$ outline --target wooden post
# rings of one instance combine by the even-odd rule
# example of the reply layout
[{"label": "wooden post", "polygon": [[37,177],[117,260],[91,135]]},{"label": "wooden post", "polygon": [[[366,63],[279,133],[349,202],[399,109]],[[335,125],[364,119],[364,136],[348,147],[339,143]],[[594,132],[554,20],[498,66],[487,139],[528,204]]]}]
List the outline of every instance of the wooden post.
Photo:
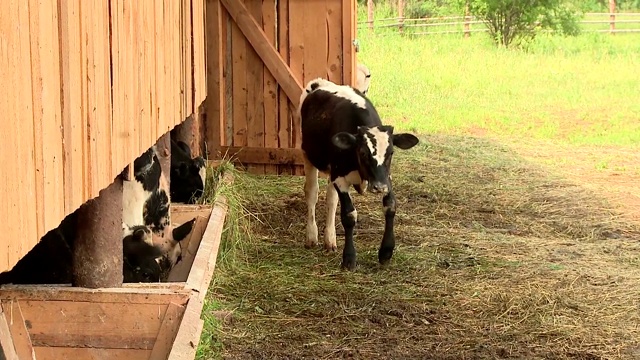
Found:
[{"label": "wooden post", "polygon": [[355,47],[353,42],[357,35],[357,25],[356,2],[349,0],[343,0],[343,34],[346,34],[343,37],[343,84],[355,86],[357,81],[357,61]]},{"label": "wooden post", "polygon": [[467,0],[465,4],[465,10],[464,29],[464,36],[465,38],[469,38],[470,36],[470,21],[471,19],[469,11],[469,1]]},{"label": "wooden post", "polygon": [[[206,127],[205,143],[209,152],[208,157],[212,159],[217,159],[221,157],[220,150],[222,145],[225,144],[225,119],[232,117],[225,113],[228,107],[225,107],[225,92],[227,88],[224,81],[231,80],[229,76],[225,77],[223,72],[225,68],[229,69],[229,67],[225,62],[225,44],[228,40],[224,37],[223,25],[227,26],[223,20],[224,10],[220,0],[207,0],[205,14],[206,54],[207,88],[205,129]],[[231,36],[231,30],[227,33]]]},{"label": "wooden post", "polygon": [[172,131],[175,137],[176,141],[183,141],[190,147],[192,156],[199,156],[204,152],[201,148],[202,130],[202,113],[200,108],[198,108],[195,113],[190,116],[183,122],[174,128]]},{"label": "wooden post", "polygon": [[368,0],[367,3],[367,14],[368,26],[370,31],[373,31],[374,27],[374,5],[373,0]]},{"label": "wooden post", "polygon": [[77,235],[74,243],[73,262],[73,286],[90,288],[113,287],[121,287],[123,282],[122,212],[123,208],[122,177],[120,174],[111,185],[100,191],[98,197],[82,205],[78,211]]},{"label": "wooden post", "polygon": [[165,182],[161,179],[160,183],[160,187],[164,189],[168,194],[170,190],[169,187],[170,182],[171,164],[171,149],[170,132],[167,132],[159,138],[156,144],[156,149],[158,154],[159,160],[162,170],[163,178],[167,181]]},{"label": "wooden post", "polygon": [[399,31],[402,35],[403,32],[404,18],[404,1],[402,0],[398,0],[398,7],[399,27]]},{"label": "wooden post", "polygon": [[615,0],[609,0],[609,4],[610,22],[610,33],[613,35],[615,32],[615,15],[616,5]]}]

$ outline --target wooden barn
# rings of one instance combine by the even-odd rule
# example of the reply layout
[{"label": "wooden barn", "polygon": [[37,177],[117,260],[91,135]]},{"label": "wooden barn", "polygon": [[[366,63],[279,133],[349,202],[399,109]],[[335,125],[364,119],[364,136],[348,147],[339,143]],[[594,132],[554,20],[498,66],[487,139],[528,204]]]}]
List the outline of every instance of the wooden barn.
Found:
[{"label": "wooden barn", "polygon": [[[0,177],[0,215],[6,223],[0,242],[0,272],[10,269],[67,216],[89,203],[96,221],[122,216],[108,207],[106,199],[122,195],[121,179],[131,176],[132,161],[155,144],[171,155],[169,136],[188,142],[194,153],[212,160],[232,156],[254,173],[302,175],[299,126],[294,116],[303,83],[320,76],[338,83],[355,84],[356,54],[355,43],[356,0],[8,0],[0,2],[0,80],[4,87],[0,102],[0,131],[5,137],[0,144],[0,158],[4,167]],[[194,216],[197,220],[188,240],[188,253],[168,282],[104,286],[38,285],[8,285],[0,287],[0,359],[59,359],[75,357],[86,359],[194,359],[202,328],[201,310],[213,272],[226,211],[224,198],[211,206],[172,204],[172,221],[178,223]],[[100,241],[122,242],[120,221],[114,221],[114,230],[92,234],[88,249],[100,253]],[[96,264],[73,264],[91,269]]]}]

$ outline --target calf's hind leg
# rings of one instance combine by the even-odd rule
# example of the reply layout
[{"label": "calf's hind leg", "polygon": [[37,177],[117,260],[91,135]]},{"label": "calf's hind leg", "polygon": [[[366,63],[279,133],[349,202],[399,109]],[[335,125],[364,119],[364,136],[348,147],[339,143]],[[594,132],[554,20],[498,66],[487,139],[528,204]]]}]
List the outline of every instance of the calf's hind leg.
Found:
[{"label": "calf's hind leg", "polygon": [[305,195],[305,199],[307,206],[307,223],[306,227],[307,233],[307,238],[305,244],[306,249],[314,247],[318,244],[318,229],[316,221],[316,206],[318,198],[318,170],[305,158],[304,166],[305,178],[305,183],[304,187]]},{"label": "calf's hind leg", "polygon": [[326,197],[326,219],[324,237],[324,244],[325,250],[332,252],[337,250],[336,235],[336,230],[335,217],[339,200],[337,191],[332,182],[328,182]]}]

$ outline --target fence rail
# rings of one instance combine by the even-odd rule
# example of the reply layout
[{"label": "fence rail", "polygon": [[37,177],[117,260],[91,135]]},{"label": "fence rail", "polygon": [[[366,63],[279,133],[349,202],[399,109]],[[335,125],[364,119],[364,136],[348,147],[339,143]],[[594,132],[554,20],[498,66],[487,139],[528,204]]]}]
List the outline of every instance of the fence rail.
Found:
[{"label": "fence rail", "polygon": [[[421,18],[414,18],[392,17],[361,21],[358,22],[358,28],[363,30],[367,28],[372,31],[376,29],[391,29],[396,28],[401,32],[413,35],[425,35],[454,34],[459,33],[468,36],[472,33],[481,32],[486,32],[489,30],[483,25],[483,21],[471,16],[439,16],[441,17]],[[583,32],[602,33],[640,33],[640,13],[586,13],[584,18],[578,22]]]}]

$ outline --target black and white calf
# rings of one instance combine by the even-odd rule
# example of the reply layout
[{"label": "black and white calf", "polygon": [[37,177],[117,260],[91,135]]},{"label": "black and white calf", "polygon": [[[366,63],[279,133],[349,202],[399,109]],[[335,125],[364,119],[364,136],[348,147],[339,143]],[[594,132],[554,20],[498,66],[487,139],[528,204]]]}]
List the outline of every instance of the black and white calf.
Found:
[{"label": "black and white calf", "polygon": [[[72,283],[73,275],[73,255],[76,233],[77,211],[66,217],[57,228],[50,231],[22,258],[15,265],[11,270],[0,273],[0,285],[5,284],[65,284]],[[123,240],[123,282],[127,283],[138,282],[157,282],[164,278],[175,264],[177,260],[174,252],[160,245],[152,245],[152,231],[146,226],[134,226],[125,230]],[[172,230],[172,239],[179,241],[185,238],[191,230],[194,219]]]},{"label": "black and white calf", "polygon": [[[167,278],[168,274],[178,260],[180,254],[175,251],[176,246],[171,246],[169,249],[165,248],[166,244],[153,244],[152,233],[148,227],[144,226],[134,226],[126,231],[123,240],[123,276],[124,282],[158,282]],[[190,232],[196,219],[194,219],[173,229],[171,238],[177,242],[181,242]]]},{"label": "black and white calf", "polygon": [[152,146],[140,156],[134,160],[134,179],[126,180],[123,181],[123,230],[139,225],[149,226],[154,233],[161,233],[166,227],[170,225],[170,198],[168,192],[168,184],[166,179],[166,175],[162,173],[162,168],[157,154],[156,147]]},{"label": "black and white calf", "polygon": [[[171,224],[170,213],[171,198],[168,192],[176,186],[192,189],[191,184],[196,183],[202,184],[202,175],[189,158],[191,167],[196,169],[196,173],[184,173],[179,177],[171,177],[172,186],[167,186],[167,174],[163,174],[156,147],[152,146],[134,161],[134,179],[123,181],[123,230],[126,236],[130,229],[135,229],[140,226],[148,227],[152,236],[143,238],[150,245],[155,245],[161,249],[163,258],[157,257],[158,262],[163,261],[172,267],[181,258],[181,248],[179,242],[190,232],[193,221],[187,223],[181,226],[181,230],[177,232],[180,236],[176,237],[176,231]],[[171,175],[180,171],[174,171],[174,154],[180,159],[183,151],[191,152],[185,143],[183,149],[172,143],[172,156]],[[186,160],[177,160],[178,167],[184,165]],[[204,160],[201,165],[204,169]]]},{"label": "black and white calf", "polygon": [[327,206],[324,248],[330,251],[336,251],[335,215],[339,201],[341,208],[341,222],[345,231],[345,244],[343,252],[342,267],[353,271],[356,265],[356,251],[352,234],[357,221],[357,213],[349,193],[351,185],[361,194],[367,191],[382,194],[385,217],[385,229],[378,255],[379,262],[385,265],[391,258],[395,247],[394,228],[394,221],[396,206],[391,180],[390,168],[394,147],[402,149],[410,149],[418,143],[418,138],[408,133],[394,134],[392,126],[383,126],[374,105],[359,91],[349,86],[335,84],[327,80],[319,78],[309,82],[301,95],[298,115],[301,121],[302,139],[302,148],[305,158],[305,194],[308,211],[306,247],[312,247],[318,244],[318,230],[315,217],[315,209],[318,197],[318,171],[328,174],[330,180],[327,189]]},{"label": "black and white calf", "polygon": [[[171,199],[166,177],[163,173],[155,146],[152,146],[134,161],[134,179],[123,181],[123,240],[123,282],[156,282],[164,280],[173,266],[180,260],[181,254],[180,242],[190,233],[195,219],[174,228],[171,223],[170,214]],[[65,218],[58,227],[45,234],[31,251],[24,256],[10,271],[0,273],[0,284],[62,284],[72,282],[73,271],[73,254],[76,235],[77,211]],[[178,152],[176,166],[181,167],[186,163],[191,172],[181,172],[181,176],[171,180],[179,187],[183,186],[192,192],[196,189],[204,190],[202,178],[204,163],[190,158],[190,150],[184,142],[179,149],[175,144],[172,150]],[[188,153],[188,161],[182,157],[180,151]]]},{"label": "black and white calf", "polygon": [[172,200],[176,202],[191,204],[195,203],[197,199],[201,197],[204,191],[206,183],[206,168],[204,159],[200,156],[193,158],[189,146],[185,143],[181,141],[176,142],[172,140],[171,173],[170,191]]}]

